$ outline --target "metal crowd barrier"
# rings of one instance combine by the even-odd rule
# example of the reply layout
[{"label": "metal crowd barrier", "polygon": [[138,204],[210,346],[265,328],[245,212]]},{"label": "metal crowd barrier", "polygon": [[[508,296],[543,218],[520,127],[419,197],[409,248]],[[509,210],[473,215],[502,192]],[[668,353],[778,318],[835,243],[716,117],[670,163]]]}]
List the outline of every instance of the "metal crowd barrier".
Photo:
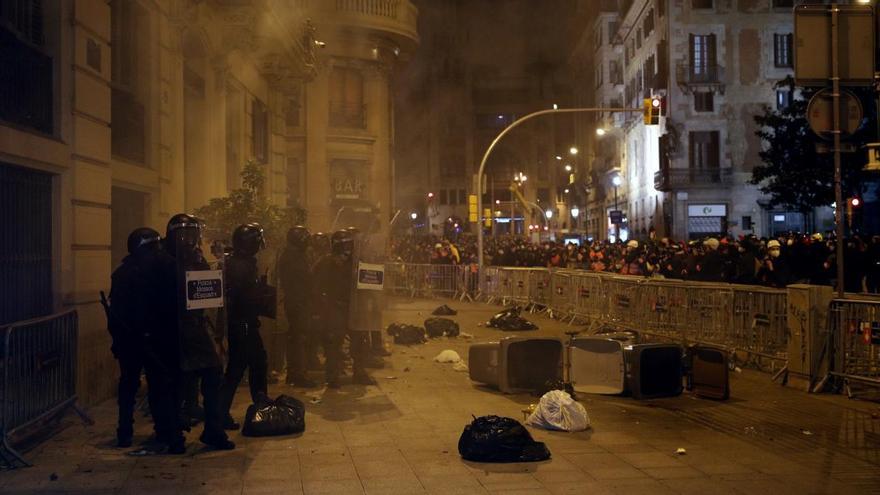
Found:
[{"label": "metal crowd barrier", "polygon": [[830,319],[834,349],[834,359],[832,365],[832,375],[876,385],[880,384],[880,301],[868,299],[836,299],[832,301]]},{"label": "metal crowd barrier", "polygon": [[462,298],[470,296],[467,291],[469,278],[473,277],[468,274],[469,267],[461,265],[425,264],[387,263],[385,267],[385,287],[391,294],[404,295],[411,297],[436,297]]},{"label": "metal crowd barrier", "polygon": [[76,405],[76,386],[78,319],[75,309],[54,315],[10,324],[0,329],[0,371],[2,378],[0,393],[0,436],[2,440],[0,451],[0,460],[10,467],[15,467],[16,461],[25,465],[30,465],[11,445],[11,439],[18,434],[24,432],[71,407],[87,422],[92,422]]}]

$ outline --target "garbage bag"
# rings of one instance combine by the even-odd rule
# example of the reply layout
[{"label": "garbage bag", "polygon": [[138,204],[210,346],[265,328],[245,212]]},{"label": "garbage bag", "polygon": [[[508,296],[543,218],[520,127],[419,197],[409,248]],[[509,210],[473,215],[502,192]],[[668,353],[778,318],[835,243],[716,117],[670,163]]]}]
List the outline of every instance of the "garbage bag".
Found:
[{"label": "garbage bag", "polygon": [[459,440],[458,447],[460,456],[468,461],[498,463],[543,461],[549,459],[551,455],[545,444],[534,440],[524,426],[514,419],[492,415],[477,418],[464,428]]},{"label": "garbage bag", "polygon": [[535,388],[534,395],[540,397],[544,396],[547,392],[558,390],[568,393],[573,400],[577,400],[577,398],[572,384],[560,379],[548,380],[541,385]]},{"label": "garbage bag", "polygon": [[390,324],[386,331],[388,335],[392,336],[395,344],[404,345],[408,345],[421,344],[427,341],[424,328],[406,324],[395,324]]},{"label": "garbage bag", "polygon": [[552,390],[542,396],[536,408],[526,420],[526,424],[532,426],[550,430],[573,431],[583,431],[590,427],[590,421],[584,406],[577,402],[567,393],[561,390]]},{"label": "garbage bag", "polygon": [[462,361],[460,355],[456,351],[452,350],[445,350],[435,356],[434,361],[441,363],[458,363]]},{"label": "garbage bag", "polygon": [[450,316],[457,315],[457,311],[444,304],[436,308],[432,313],[432,315],[439,316]]},{"label": "garbage bag", "polygon": [[432,338],[442,337],[444,335],[451,337],[459,335],[460,331],[458,323],[448,318],[429,318],[423,323],[429,337]]},{"label": "garbage bag", "polygon": [[490,327],[508,331],[537,330],[537,326],[531,322],[520,316],[520,309],[517,307],[510,307],[496,314],[485,324]]},{"label": "garbage bag", "polygon": [[251,437],[274,436],[279,436],[303,432],[305,428],[305,407],[302,402],[290,396],[280,395],[274,401],[266,397],[248,407],[242,431],[242,435]]}]

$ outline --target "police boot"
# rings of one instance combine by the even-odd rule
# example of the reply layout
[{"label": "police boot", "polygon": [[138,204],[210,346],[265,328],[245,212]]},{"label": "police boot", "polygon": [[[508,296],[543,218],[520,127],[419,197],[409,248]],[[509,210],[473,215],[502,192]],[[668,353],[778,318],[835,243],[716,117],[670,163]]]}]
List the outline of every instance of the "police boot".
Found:
[{"label": "police boot", "polygon": [[220,450],[233,450],[235,447],[235,443],[230,440],[226,437],[213,437],[203,433],[200,437],[200,441],[206,445],[215,449]]},{"label": "police boot", "polygon": [[133,434],[132,430],[121,429],[117,429],[117,441],[116,446],[120,448],[126,448],[131,447],[132,443],[132,438]]},{"label": "police boot", "polygon": [[234,431],[240,429],[240,424],[234,420],[234,418],[228,413],[224,421],[223,428],[226,430]]},{"label": "police boot", "polygon": [[365,370],[354,370],[353,375],[352,381],[354,384],[365,385],[377,385],[377,382],[371,377],[367,374]]}]

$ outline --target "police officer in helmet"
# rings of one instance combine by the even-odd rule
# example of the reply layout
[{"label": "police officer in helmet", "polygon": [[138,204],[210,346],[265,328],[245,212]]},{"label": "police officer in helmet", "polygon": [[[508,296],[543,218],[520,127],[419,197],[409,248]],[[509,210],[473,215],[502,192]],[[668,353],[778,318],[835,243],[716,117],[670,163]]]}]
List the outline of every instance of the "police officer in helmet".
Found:
[{"label": "police officer in helmet", "polygon": [[233,254],[226,262],[228,341],[229,358],[222,391],[222,408],[225,415],[226,429],[237,429],[239,425],[234,421],[229,412],[237,388],[243,377],[245,370],[249,370],[249,385],[252,399],[255,403],[267,395],[267,375],[268,371],[267,354],[259,331],[260,325],[259,317],[261,308],[261,283],[258,272],[256,254],[266,246],[262,227],[256,223],[249,223],[238,226],[232,236]]},{"label": "police officer in helmet", "polygon": [[[339,388],[339,377],[342,366],[342,345],[349,328],[349,317],[353,279],[353,255],[354,241],[350,232],[342,230],[334,233],[331,237],[331,253],[321,258],[315,268],[315,285],[314,289],[319,310],[326,361],[326,372],[328,387]],[[364,369],[362,357],[358,352],[353,354],[353,382],[368,384],[374,383]]]},{"label": "police officer in helmet", "polygon": [[176,260],[175,275],[177,283],[177,305],[178,309],[180,366],[184,375],[182,382],[191,386],[200,380],[204,411],[204,429],[200,439],[206,445],[222,450],[234,449],[235,444],[229,440],[224,430],[220,389],[223,380],[221,359],[217,351],[218,344],[223,336],[215,334],[209,325],[202,309],[187,310],[185,302],[185,272],[211,269],[199,248],[201,240],[201,225],[198,219],[190,215],[181,213],[174,216],[169,220],[166,231],[165,248]]},{"label": "police officer in helmet", "polygon": [[284,296],[284,307],[289,327],[287,347],[287,384],[310,388],[316,385],[306,377],[306,341],[311,322],[310,294],[311,272],[307,257],[307,250],[310,234],[307,228],[301,225],[290,228],[287,234],[287,244],[279,259],[278,266],[279,277]]},{"label": "police officer in helmet", "polygon": [[159,232],[149,228],[137,228],[128,236],[127,245],[129,254],[113,273],[110,299],[112,306],[106,306],[109,326],[113,340],[112,350],[120,365],[120,376],[118,390],[118,414],[117,446],[128,447],[132,445],[134,397],[140,385],[141,370],[145,370],[149,387],[148,396],[157,440],[166,446],[169,453],[180,454],[184,452],[184,439],[177,420],[176,403],[177,356],[174,351],[176,312],[174,293],[174,278],[162,275],[170,273],[161,266],[173,265],[173,261],[161,251]]}]

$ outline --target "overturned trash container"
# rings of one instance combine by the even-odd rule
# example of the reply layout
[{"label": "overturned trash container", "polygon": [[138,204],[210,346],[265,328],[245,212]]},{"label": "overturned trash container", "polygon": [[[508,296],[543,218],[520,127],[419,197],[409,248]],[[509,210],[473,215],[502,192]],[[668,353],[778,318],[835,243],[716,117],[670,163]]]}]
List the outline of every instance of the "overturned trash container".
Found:
[{"label": "overturned trash container", "polygon": [[702,397],[725,399],[729,397],[729,377],[727,373],[727,354],[723,349],[707,346],[692,346],[686,355],[681,346],[674,344],[636,344],[618,335],[616,339],[604,336],[573,338],[570,362],[570,375],[576,392],[613,395],[630,393],[635,399],[645,399],[677,396],[683,392],[683,378],[687,378],[689,389],[693,388],[696,394]]},{"label": "overturned trash container", "polygon": [[547,382],[563,379],[563,365],[564,347],[562,341],[557,338],[508,337],[496,342],[472,345],[469,349],[468,358],[470,380],[496,387],[503,393],[531,392],[543,386]]},{"label": "overturned trash container", "polygon": [[473,422],[465,427],[459,439],[458,447],[461,457],[468,461],[496,463],[529,462],[543,461],[549,459],[551,455],[545,444],[534,440],[526,428],[515,419],[491,415],[475,418]]}]

